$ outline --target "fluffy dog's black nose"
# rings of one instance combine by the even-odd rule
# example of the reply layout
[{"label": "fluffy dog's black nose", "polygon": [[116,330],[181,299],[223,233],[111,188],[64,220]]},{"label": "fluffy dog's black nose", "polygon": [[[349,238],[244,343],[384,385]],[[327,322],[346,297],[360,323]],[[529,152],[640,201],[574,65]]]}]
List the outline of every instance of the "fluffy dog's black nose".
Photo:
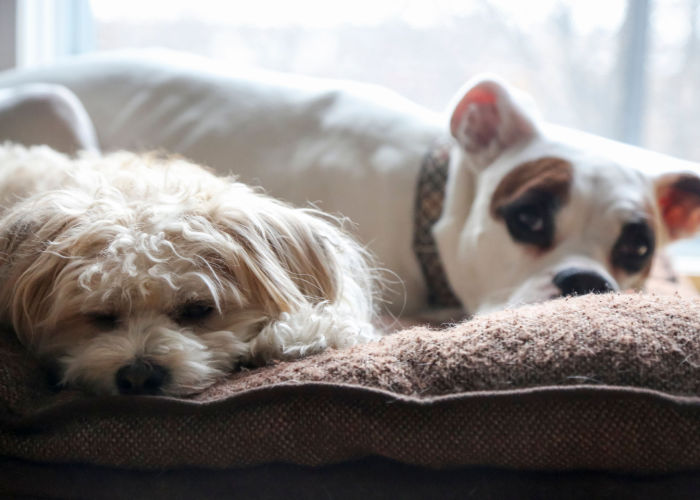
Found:
[{"label": "fluffy dog's black nose", "polygon": [[147,394],[152,395],[160,393],[162,387],[166,381],[169,375],[168,370],[161,366],[141,359],[136,359],[133,363],[124,366],[119,369],[115,376],[115,382],[120,394]]},{"label": "fluffy dog's black nose", "polygon": [[568,268],[556,274],[553,280],[554,285],[558,287],[563,296],[582,295],[592,293],[600,294],[610,292],[614,290],[613,285],[602,276],[594,271],[577,268]]}]

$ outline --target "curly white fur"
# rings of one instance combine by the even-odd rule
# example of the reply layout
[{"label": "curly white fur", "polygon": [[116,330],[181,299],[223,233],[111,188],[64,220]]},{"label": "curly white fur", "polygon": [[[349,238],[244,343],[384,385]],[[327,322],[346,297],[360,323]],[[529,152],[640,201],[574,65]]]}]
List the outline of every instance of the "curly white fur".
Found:
[{"label": "curly white fur", "polygon": [[179,395],[201,390],[238,364],[295,358],[331,347],[344,347],[374,339],[377,335],[372,327],[374,276],[368,255],[331,218],[314,210],[293,208],[231,179],[222,179],[182,159],[119,153],[102,156],[85,154],[74,160],[44,147],[25,148],[7,144],[0,148],[0,321],[11,326],[24,344],[59,367],[64,384],[78,384],[100,393],[119,393],[115,377],[120,368],[140,360],[163,368],[167,374],[157,393]]}]

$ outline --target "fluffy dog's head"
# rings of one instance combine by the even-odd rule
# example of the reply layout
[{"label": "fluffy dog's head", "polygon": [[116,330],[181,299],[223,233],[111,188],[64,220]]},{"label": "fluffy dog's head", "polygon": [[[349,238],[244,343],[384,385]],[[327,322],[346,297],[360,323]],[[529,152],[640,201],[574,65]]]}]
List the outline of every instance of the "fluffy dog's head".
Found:
[{"label": "fluffy dog's head", "polygon": [[629,148],[623,152],[601,140],[588,139],[582,134],[572,137],[564,131],[541,123],[530,99],[495,78],[481,78],[469,84],[459,95],[452,110],[450,126],[457,144],[453,149],[448,190],[443,215],[435,228],[435,236],[451,285],[469,311],[474,312],[568,295],[639,288],[649,273],[655,249],[669,241],[695,233],[700,226],[700,182],[695,165],[682,165],[679,169],[663,167],[668,158],[657,158],[656,170],[645,168],[654,155]]},{"label": "fluffy dog's head", "polygon": [[201,390],[240,362],[263,362],[273,358],[292,358],[330,346],[346,346],[372,338],[372,276],[365,253],[333,223],[311,210],[295,209],[231,180],[220,179],[185,161],[119,153],[100,158],[84,158],[75,162],[37,150],[23,158],[30,172],[35,163],[54,161],[57,174],[67,172],[59,188],[36,193],[9,207],[0,217],[0,319],[12,326],[24,343],[57,367],[63,384],[77,384],[99,393],[135,393],[181,395]]}]

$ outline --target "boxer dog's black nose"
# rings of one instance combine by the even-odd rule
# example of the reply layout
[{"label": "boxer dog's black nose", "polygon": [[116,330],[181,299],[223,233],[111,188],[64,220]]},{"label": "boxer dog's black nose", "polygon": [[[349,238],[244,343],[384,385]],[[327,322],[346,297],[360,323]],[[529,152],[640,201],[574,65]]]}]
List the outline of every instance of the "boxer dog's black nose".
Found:
[{"label": "boxer dog's black nose", "polygon": [[553,280],[554,285],[558,287],[563,296],[567,296],[582,295],[592,293],[600,294],[614,291],[613,285],[601,275],[594,271],[578,268],[569,268],[563,270],[556,274]]}]

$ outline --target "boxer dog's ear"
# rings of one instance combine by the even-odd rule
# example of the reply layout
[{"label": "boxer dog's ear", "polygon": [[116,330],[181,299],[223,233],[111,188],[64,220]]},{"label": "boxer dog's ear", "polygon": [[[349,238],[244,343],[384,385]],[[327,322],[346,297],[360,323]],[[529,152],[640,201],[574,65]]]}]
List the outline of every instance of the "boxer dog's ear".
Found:
[{"label": "boxer dog's ear", "polygon": [[523,143],[531,139],[538,133],[537,114],[534,104],[528,96],[508,88],[495,77],[480,77],[466,84],[453,103],[450,124],[451,133],[471,159],[474,167],[483,168],[489,164],[506,149]]},{"label": "boxer dog's ear", "polygon": [[667,240],[671,241],[692,236],[700,231],[700,176],[696,173],[688,171],[679,173],[667,173],[660,175],[654,179],[655,192],[661,218],[666,230]]}]

